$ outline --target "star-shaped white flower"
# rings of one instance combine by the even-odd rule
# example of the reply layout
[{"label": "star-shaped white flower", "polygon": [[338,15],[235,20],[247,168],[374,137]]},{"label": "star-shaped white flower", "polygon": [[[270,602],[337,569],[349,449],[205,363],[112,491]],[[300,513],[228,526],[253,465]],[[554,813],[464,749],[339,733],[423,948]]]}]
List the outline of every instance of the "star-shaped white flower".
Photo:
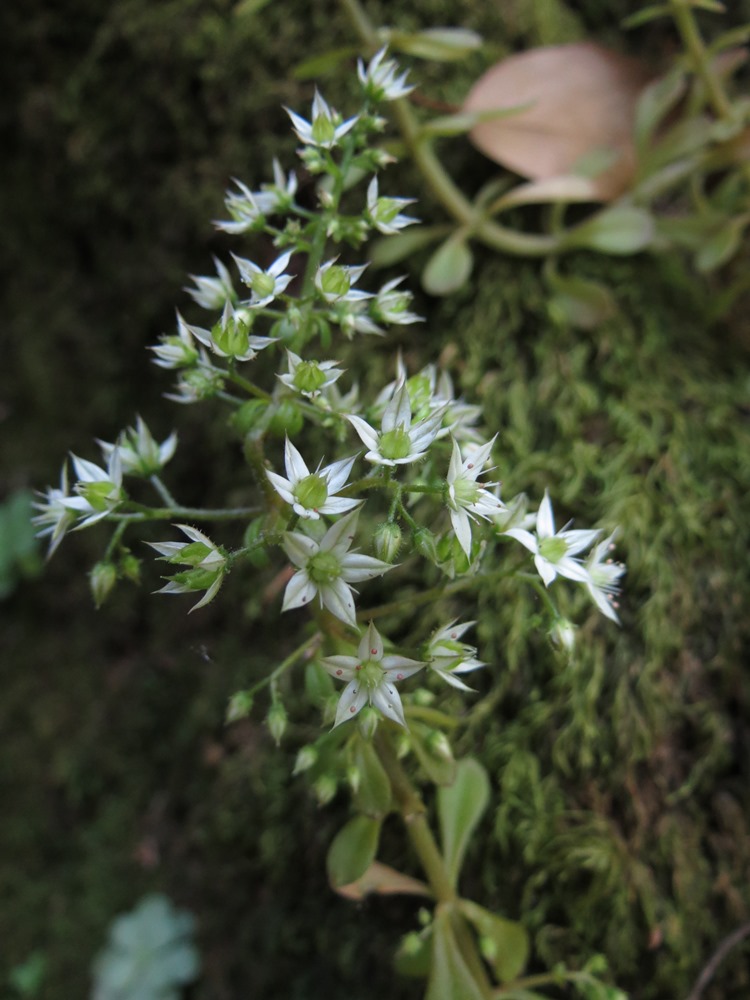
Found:
[{"label": "star-shaped white flower", "polygon": [[614,562],[611,558],[610,554],[614,548],[614,540],[617,534],[617,529],[609,537],[596,545],[586,559],[584,567],[588,574],[588,578],[585,582],[588,592],[599,609],[605,616],[618,623],[619,619],[616,610],[619,591],[619,581],[626,571],[626,567],[622,563]]},{"label": "star-shaped white flower", "polygon": [[551,502],[546,490],[537,515],[535,535],[520,527],[509,528],[504,533],[521,542],[534,556],[535,565],[545,585],[549,586],[558,575],[586,584],[589,580],[589,572],[575,556],[595,541],[601,531],[597,529],[587,530],[570,530],[564,529],[555,533],[554,518]]},{"label": "star-shaped white flower", "polygon": [[317,595],[321,604],[339,619],[354,627],[356,623],[353,589],[350,585],[380,576],[393,567],[384,561],[350,550],[355,534],[359,512],[355,510],[332,525],[318,542],[308,535],[297,532],[285,532],[282,545],[288,556],[298,569],[286,587],[282,611],[305,606]]},{"label": "star-shaped white flower", "polygon": [[225,574],[227,561],[226,554],[207,535],[190,526],[180,524],[176,525],[188,538],[189,542],[175,542],[147,543],[158,552],[163,560],[171,564],[182,565],[189,567],[168,580],[165,586],[155,592],[173,594],[192,593],[205,590],[205,595],[189,610],[193,611],[206,605],[213,600],[221,586]]},{"label": "star-shaped white flower", "polygon": [[365,271],[368,265],[337,265],[337,257],[321,265],[315,276],[315,286],[328,304],[348,302],[349,303],[358,302],[372,298],[372,294],[352,287]]},{"label": "star-shaped white flower", "polygon": [[285,374],[278,374],[277,377],[292,390],[310,398],[314,398],[335,383],[345,370],[337,368],[338,362],[330,360],[322,361],[305,361],[298,355],[287,349],[289,372]]},{"label": "star-shaped white flower", "polygon": [[207,310],[222,309],[227,301],[234,302],[237,298],[233,285],[231,275],[226,267],[218,258],[214,257],[214,263],[218,277],[190,275],[196,287],[184,289],[198,305]]},{"label": "star-shaped white flower", "polygon": [[493,447],[495,436],[491,441],[472,452],[466,459],[462,459],[461,450],[457,441],[453,438],[453,447],[447,479],[447,503],[452,526],[461,547],[469,559],[471,559],[471,521],[477,517],[488,519],[502,510],[503,505],[499,498],[489,491],[497,483],[477,484],[477,478],[481,473]]},{"label": "star-shaped white flower", "polygon": [[444,413],[444,408],[435,410],[424,419],[412,425],[411,407],[408,390],[404,381],[400,379],[392,398],[383,412],[380,433],[361,417],[349,414],[347,418],[368,449],[365,458],[372,463],[393,466],[415,462],[423,457],[436,436]]},{"label": "star-shaped white flower", "polygon": [[392,654],[385,655],[383,639],[371,622],[359,644],[357,656],[336,655],[321,659],[322,666],[336,679],[348,682],[339,701],[335,723],[335,727],[355,716],[368,703],[381,711],[383,715],[406,728],[402,703],[394,684],[412,675],[424,666],[423,662]]},{"label": "star-shaped white flower", "polygon": [[178,331],[177,336],[163,336],[159,344],[150,348],[156,355],[154,362],[157,366],[167,369],[175,369],[190,367],[199,361],[199,352],[195,345],[191,330],[178,311],[177,315]]},{"label": "star-shaped white flower", "polygon": [[115,448],[119,449],[123,473],[147,477],[159,473],[174,454],[177,446],[177,435],[175,431],[160,444],[155,441],[148,427],[141,417],[137,415],[135,428],[128,428],[121,434],[117,444],[101,441],[97,442],[102,450],[105,460],[109,458]]},{"label": "star-shaped white flower", "polygon": [[250,305],[259,308],[268,304],[277,296],[284,292],[294,276],[285,272],[291,258],[293,251],[287,251],[279,256],[267,269],[261,268],[253,262],[247,259],[232,255],[239,269],[242,281],[251,289]]},{"label": "star-shaped white flower", "polygon": [[398,76],[399,68],[397,63],[391,59],[383,61],[387,51],[387,47],[382,47],[365,68],[362,59],[358,60],[357,70],[358,76],[367,97],[376,102],[395,100],[405,96],[414,90],[414,86],[405,84],[408,71]]},{"label": "star-shaped white flower", "polygon": [[115,446],[109,456],[106,470],[90,461],[71,455],[78,480],[74,488],[77,495],[68,498],[63,501],[67,508],[74,511],[83,518],[76,527],[82,528],[101,520],[116,508],[126,498],[122,486],[122,464],[119,448]]},{"label": "star-shaped white flower", "polygon": [[336,146],[341,138],[352,129],[358,120],[358,115],[343,122],[341,115],[329,106],[316,88],[312,107],[311,122],[306,120],[288,108],[285,109],[290,117],[296,134],[302,143],[325,149],[330,149]]},{"label": "star-shaped white flower", "polygon": [[367,195],[367,218],[376,229],[385,235],[392,235],[404,228],[418,221],[416,218],[400,214],[400,210],[410,204],[414,203],[415,199],[384,197],[380,197],[378,191],[378,179],[375,175],[368,186]]},{"label": "star-shaped white flower", "polygon": [[424,321],[422,317],[408,310],[413,298],[411,292],[396,289],[398,285],[405,280],[405,276],[400,276],[389,281],[381,287],[370,306],[370,311],[376,321],[391,325],[407,325]]},{"label": "star-shaped white flower", "polygon": [[285,465],[287,479],[271,471],[267,471],[267,476],[275,489],[301,518],[317,519],[322,515],[335,515],[347,512],[360,504],[361,500],[334,496],[346,483],[356,457],[344,459],[311,473],[298,450],[287,437],[285,447]]},{"label": "star-shaped white flower", "polygon": [[66,502],[71,499],[69,495],[67,461],[62,468],[59,488],[48,487],[45,493],[37,494],[45,498],[45,502],[34,502],[33,505],[40,513],[32,517],[32,523],[38,526],[37,537],[51,537],[47,557],[50,558],[56,550],[68,529],[74,524],[76,517],[74,511],[70,509]]},{"label": "star-shaped white flower", "polygon": [[477,648],[460,641],[463,634],[476,623],[472,622],[457,624],[455,620],[443,628],[436,631],[429,641],[425,657],[428,668],[432,669],[444,680],[453,687],[467,691],[473,690],[455,675],[471,672],[487,665],[476,658]]},{"label": "star-shaped white flower", "polygon": [[251,309],[243,307],[237,309],[227,299],[220,319],[210,331],[201,327],[185,325],[194,338],[209,348],[216,355],[223,358],[231,357],[238,361],[251,361],[257,356],[257,352],[276,342],[276,338],[260,336],[252,336],[250,332],[255,316]]}]

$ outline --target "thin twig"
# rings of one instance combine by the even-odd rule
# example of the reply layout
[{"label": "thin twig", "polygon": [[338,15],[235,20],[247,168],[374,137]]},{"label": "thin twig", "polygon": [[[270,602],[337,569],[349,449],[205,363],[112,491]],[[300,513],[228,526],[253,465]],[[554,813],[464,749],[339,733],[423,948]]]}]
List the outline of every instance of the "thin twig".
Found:
[{"label": "thin twig", "polygon": [[720,964],[733,948],[750,935],[750,923],[745,923],[722,941],[702,971],[696,983],[687,1000],[699,1000],[703,992],[715,974]]}]

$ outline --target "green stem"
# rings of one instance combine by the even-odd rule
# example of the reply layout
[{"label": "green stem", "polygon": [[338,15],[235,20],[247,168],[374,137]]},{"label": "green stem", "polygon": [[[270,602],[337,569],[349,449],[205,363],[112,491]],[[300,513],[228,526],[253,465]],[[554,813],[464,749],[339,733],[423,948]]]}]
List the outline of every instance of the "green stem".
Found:
[{"label": "green stem", "polygon": [[202,520],[225,521],[246,519],[263,512],[263,508],[257,507],[249,507],[218,509],[209,509],[188,507],[176,505],[166,508],[146,508],[127,513],[115,513],[108,515],[107,520],[126,524],[181,518],[193,520]]},{"label": "green stem", "polygon": [[270,684],[274,689],[279,677],[302,657],[321,643],[324,637],[321,632],[317,631],[297,647],[267,676],[245,691],[249,695],[253,695],[258,691]]},{"label": "green stem", "polygon": [[174,507],[179,506],[177,502],[159,476],[155,474],[150,477],[150,481],[160,496],[167,506]]},{"label": "green stem", "polygon": [[228,370],[225,375],[236,385],[242,388],[250,395],[268,402],[272,401],[272,396],[267,392],[234,371]]},{"label": "green stem", "polygon": [[111,557],[118,545],[127,526],[127,521],[118,523],[108,544],[104,555],[104,559],[107,560]]},{"label": "green stem", "polygon": [[731,118],[731,103],[724,92],[721,82],[714,70],[697,26],[693,12],[684,0],[670,0],[673,19],[692,63],[693,70],[701,80],[716,114],[723,119]]}]

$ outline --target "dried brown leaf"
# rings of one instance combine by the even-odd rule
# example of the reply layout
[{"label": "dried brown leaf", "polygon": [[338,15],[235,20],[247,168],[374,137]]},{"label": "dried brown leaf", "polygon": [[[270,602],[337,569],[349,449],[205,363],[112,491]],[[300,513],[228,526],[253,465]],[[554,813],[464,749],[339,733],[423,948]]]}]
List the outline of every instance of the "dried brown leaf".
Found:
[{"label": "dried brown leaf", "polygon": [[338,894],[355,901],[360,901],[367,895],[371,893],[386,894],[405,894],[429,896],[430,892],[426,884],[416,879],[401,873],[387,865],[374,861],[358,880],[348,885],[335,887]]},{"label": "dried brown leaf", "polygon": [[635,151],[632,136],[636,102],[650,75],[642,63],[593,43],[588,42],[539,48],[512,56],[491,68],[474,85],[461,109],[467,113],[523,105],[529,106],[515,115],[478,124],[469,134],[473,144],[494,161],[523,176],[538,181],[565,175],[586,173],[586,161],[590,163],[604,152],[611,154],[610,164],[592,177],[592,200],[609,201],[625,191],[635,172]]}]

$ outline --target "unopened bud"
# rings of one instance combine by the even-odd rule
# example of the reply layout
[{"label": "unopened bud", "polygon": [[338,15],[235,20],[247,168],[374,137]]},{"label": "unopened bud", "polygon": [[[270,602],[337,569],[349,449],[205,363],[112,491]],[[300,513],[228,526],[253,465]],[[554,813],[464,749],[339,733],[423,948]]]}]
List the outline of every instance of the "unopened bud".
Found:
[{"label": "unopened bud", "polygon": [[277,746],[279,745],[287,726],[288,716],[283,704],[279,700],[275,700],[271,705],[265,720],[272,737]]},{"label": "unopened bud", "polygon": [[335,796],[337,789],[337,785],[335,779],[329,775],[323,775],[315,781],[313,788],[314,793],[319,804],[323,806],[329,803]]},{"label": "unopened bud", "polygon": [[377,712],[370,706],[366,706],[357,714],[357,719],[359,731],[363,738],[368,741],[372,741],[378,726],[379,720]]},{"label": "unopened bud", "polygon": [[453,753],[449,742],[445,734],[438,730],[432,730],[427,736],[425,740],[425,745],[429,753],[436,758],[448,762],[453,762]]},{"label": "unopened bud", "polygon": [[299,749],[295,762],[293,773],[295,775],[305,772],[315,765],[318,759],[318,753],[314,746],[308,745]]},{"label": "unopened bud", "polygon": [[386,562],[391,563],[396,559],[402,542],[402,532],[400,526],[394,522],[387,522],[381,524],[376,528],[374,538],[374,546],[375,552],[378,558]]},{"label": "unopened bud", "polygon": [[128,552],[121,557],[119,567],[121,576],[135,583],[140,583],[140,576],[141,560],[132,554]]},{"label": "unopened bud", "polygon": [[237,691],[230,699],[227,709],[225,719],[226,723],[230,724],[243,718],[250,714],[253,706],[253,696],[247,691]]},{"label": "unopened bud", "polygon": [[348,782],[353,794],[357,793],[361,785],[362,778],[362,774],[359,768],[353,765],[352,765],[347,768],[346,774]]},{"label": "unopened bud", "polygon": [[293,438],[301,430],[304,420],[302,411],[295,400],[285,399],[279,403],[272,415],[269,424],[269,430],[274,434],[280,437],[288,436]]},{"label": "unopened bud", "polygon": [[91,591],[94,599],[95,605],[98,609],[103,604],[112,590],[117,580],[117,571],[115,567],[112,563],[105,561],[99,561],[92,569],[89,576]]},{"label": "unopened bud", "polygon": [[555,647],[569,655],[573,652],[575,644],[576,634],[576,626],[568,619],[561,618],[557,620],[549,632],[549,636],[552,643]]},{"label": "unopened bud", "polygon": [[415,547],[419,553],[434,563],[437,563],[438,557],[435,536],[428,529],[421,527],[416,530],[413,537]]}]

